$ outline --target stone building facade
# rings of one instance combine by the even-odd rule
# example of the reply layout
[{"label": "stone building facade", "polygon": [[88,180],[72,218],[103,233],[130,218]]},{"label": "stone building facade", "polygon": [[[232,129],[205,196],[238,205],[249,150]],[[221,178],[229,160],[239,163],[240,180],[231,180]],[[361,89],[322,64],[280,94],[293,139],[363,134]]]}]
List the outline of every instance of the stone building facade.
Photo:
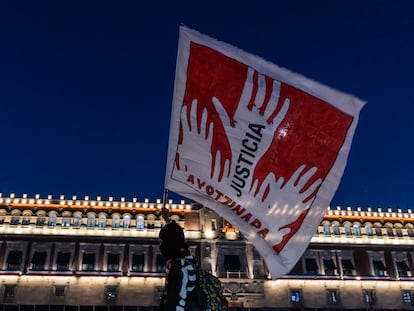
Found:
[{"label": "stone building facade", "polygon": [[[83,197],[28,197],[25,193],[21,197],[11,194],[0,198],[0,311],[125,311],[156,310],[164,283],[164,260],[158,249],[158,232],[165,223],[161,216],[162,201],[133,201]],[[290,273],[276,280],[270,280],[264,260],[252,245],[230,224],[206,207],[184,202],[176,203],[169,201],[166,205],[172,216],[185,230],[186,238],[202,269],[211,271],[221,279],[231,307],[238,310],[414,310],[414,214],[410,211],[342,207],[328,208],[306,251]]]}]

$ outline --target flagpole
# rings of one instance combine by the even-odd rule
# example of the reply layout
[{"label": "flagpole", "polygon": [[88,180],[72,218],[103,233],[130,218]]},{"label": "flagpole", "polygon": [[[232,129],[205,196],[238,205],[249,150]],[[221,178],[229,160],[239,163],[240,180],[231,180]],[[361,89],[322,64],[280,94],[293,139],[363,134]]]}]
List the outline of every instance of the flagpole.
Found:
[{"label": "flagpole", "polygon": [[164,190],[163,199],[162,216],[166,222],[167,223],[169,223],[170,222],[169,211],[167,207],[166,206],[168,195],[168,189],[165,188]]}]

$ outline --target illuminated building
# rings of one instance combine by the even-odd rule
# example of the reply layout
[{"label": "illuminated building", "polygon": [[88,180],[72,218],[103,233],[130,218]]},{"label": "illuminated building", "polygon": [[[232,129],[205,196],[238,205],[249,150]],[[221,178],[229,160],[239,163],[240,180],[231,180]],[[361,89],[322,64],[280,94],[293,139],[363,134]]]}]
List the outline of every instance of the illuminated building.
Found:
[{"label": "illuminated building", "polygon": [[[0,311],[128,311],[151,310],[157,305],[164,282],[164,261],[158,249],[158,232],[165,222],[160,216],[162,204],[160,199],[155,202],[109,198],[105,200],[101,198],[54,197],[41,198],[39,194],[32,198],[24,194],[19,198],[13,194],[0,196]],[[237,230],[209,209],[195,204],[169,202],[165,204],[172,216],[185,230],[187,240],[202,269],[209,270],[221,278],[227,296],[232,307],[269,310],[364,310],[368,309],[409,310],[414,308],[414,215],[411,210],[343,208],[328,209],[307,250],[289,274],[277,280],[270,280],[264,261],[255,249]]]}]

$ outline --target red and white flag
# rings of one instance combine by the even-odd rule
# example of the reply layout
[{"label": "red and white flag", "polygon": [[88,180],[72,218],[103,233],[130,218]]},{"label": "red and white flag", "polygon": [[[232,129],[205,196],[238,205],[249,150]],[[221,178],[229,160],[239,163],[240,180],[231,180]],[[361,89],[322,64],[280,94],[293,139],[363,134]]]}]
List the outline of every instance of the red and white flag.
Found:
[{"label": "red and white flag", "polygon": [[273,279],[289,272],[304,252],[324,215],[337,188],[343,173],[363,102],[349,95],[341,93],[290,71],[279,67],[256,56],[182,26],[180,32],[172,110],[165,185],[168,189],[209,207],[227,220],[250,240],[265,260]]}]

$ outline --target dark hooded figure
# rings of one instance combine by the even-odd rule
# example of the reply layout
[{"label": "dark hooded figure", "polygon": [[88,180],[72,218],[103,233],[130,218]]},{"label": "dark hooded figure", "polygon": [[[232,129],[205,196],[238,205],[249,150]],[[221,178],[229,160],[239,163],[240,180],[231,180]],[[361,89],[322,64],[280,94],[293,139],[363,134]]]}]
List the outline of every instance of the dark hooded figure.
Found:
[{"label": "dark hooded figure", "polygon": [[199,306],[196,292],[198,283],[195,259],[190,253],[188,246],[185,241],[184,232],[182,228],[175,221],[171,221],[161,229],[159,235],[161,252],[166,260],[166,284],[163,297],[161,303],[161,310],[166,311],[192,311],[205,310],[205,307]]}]

